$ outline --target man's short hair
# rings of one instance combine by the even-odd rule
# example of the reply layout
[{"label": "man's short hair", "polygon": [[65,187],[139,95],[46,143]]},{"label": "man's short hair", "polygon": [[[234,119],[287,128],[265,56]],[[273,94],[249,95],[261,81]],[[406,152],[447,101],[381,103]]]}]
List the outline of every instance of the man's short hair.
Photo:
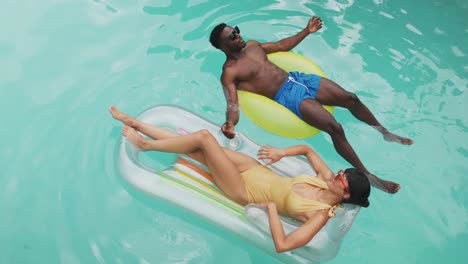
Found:
[{"label": "man's short hair", "polygon": [[222,32],[227,25],[228,24],[222,23],[221,23],[214,27],[210,35],[210,42],[215,48],[220,49],[220,44],[219,42],[220,36]]}]

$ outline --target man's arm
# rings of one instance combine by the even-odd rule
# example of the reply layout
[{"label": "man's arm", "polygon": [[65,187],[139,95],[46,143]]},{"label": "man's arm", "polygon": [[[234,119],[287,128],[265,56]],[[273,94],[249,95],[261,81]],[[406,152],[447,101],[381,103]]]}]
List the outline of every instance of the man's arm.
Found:
[{"label": "man's arm", "polygon": [[322,20],[317,16],[313,16],[309,21],[307,26],[301,31],[295,35],[287,38],[285,38],[279,41],[275,42],[262,43],[261,45],[264,50],[267,54],[280,51],[288,51],[296,46],[306,37],[310,34],[315,32],[319,30],[322,26]]},{"label": "man's arm", "polygon": [[234,126],[238,123],[239,119],[239,111],[237,91],[236,86],[234,80],[234,76],[228,71],[224,70],[221,76],[221,82],[223,86],[223,90],[226,101],[226,122],[222,125],[222,130],[225,136],[229,138],[234,138]]}]

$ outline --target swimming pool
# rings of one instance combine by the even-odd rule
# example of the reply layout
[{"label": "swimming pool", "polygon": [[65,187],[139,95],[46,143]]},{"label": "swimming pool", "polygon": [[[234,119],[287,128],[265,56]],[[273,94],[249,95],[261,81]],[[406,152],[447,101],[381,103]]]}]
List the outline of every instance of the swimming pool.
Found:
[{"label": "swimming pool", "polygon": [[[227,232],[206,223],[185,212],[133,190],[118,176],[114,161],[121,127],[107,113],[108,104],[115,104],[125,111],[135,115],[154,104],[174,104],[182,106],[214,122],[224,122],[224,103],[219,83],[223,55],[210,46],[207,36],[214,25],[224,21],[239,26],[245,38],[267,41],[289,36],[304,27],[311,15],[320,15],[325,23],[322,32],[307,38],[294,50],[317,62],[329,77],[357,94],[390,130],[414,138],[415,144],[410,147],[384,142],[377,132],[357,121],[347,111],[336,109],[335,116],[344,126],[349,140],[367,166],[378,175],[402,183],[402,189],[396,196],[373,191],[370,207],[360,213],[337,258],[329,263],[453,263],[468,258],[464,245],[468,244],[467,179],[464,174],[468,171],[467,65],[466,58],[468,44],[466,16],[468,5],[462,1],[439,2],[435,1],[321,1],[294,3],[283,1],[133,1],[25,1],[21,6],[13,1],[2,1],[0,17],[3,26],[0,35],[0,104],[3,122],[0,160],[3,170],[0,179],[0,263],[219,263],[278,263],[275,259]],[[263,131],[243,117],[238,128],[259,143],[275,143],[280,147],[303,142],[313,145],[335,171],[349,165],[334,152],[329,136],[322,134],[306,140],[286,140]]]}]

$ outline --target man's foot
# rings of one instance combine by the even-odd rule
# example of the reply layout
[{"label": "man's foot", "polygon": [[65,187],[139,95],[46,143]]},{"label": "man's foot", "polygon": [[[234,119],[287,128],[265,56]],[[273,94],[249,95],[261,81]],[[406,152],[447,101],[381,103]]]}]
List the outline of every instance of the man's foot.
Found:
[{"label": "man's foot", "polygon": [[131,127],[127,125],[124,125],[123,128],[122,132],[125,137],[136,147],[140,149],[145,150],[147,139],[146,139],[138,133]]},{"label": "man's foot", "polygon": [[385,140],[391,142],[395,142],[404,145],[411,145],[414,143],[411,139],[399,136],[389,132],[385,132],[387,133],[383,133],[384,138]]},{"label": "man's foot", "polygon": [[124,124],[134,128],[137,126],[138,122],[136,119],[124,113],[119,110],[113,105],[112,104],[109,108],[109,111],[114,119],[118,120],[124,123]]},{"label": "man's foot", "polygon": [[372,186],[381,190],[388,193],[393,194],[399,191],[400,187],[400,184],[396,183],[391,181],[383,180],[372,174],[368,173],[366,173],[366,175],[368,178]]}]

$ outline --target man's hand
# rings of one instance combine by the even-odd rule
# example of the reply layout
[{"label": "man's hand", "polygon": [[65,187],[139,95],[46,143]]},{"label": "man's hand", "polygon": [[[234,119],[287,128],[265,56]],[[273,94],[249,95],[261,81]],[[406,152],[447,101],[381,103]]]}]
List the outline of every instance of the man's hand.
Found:
[{"label": "man's hand", "polygon": [[309,33],[313,33],[317,31],[322,28],[322,22],[321,18],[317,16],[313,16],[309,21],[307,27],[309,31]]},{"label": "man's hand", "polygon": [[221,129],[223,133],[226,137],[230,139],[234,138],[235,134],[234,129],[234,125],[231,121],[227,121],[222,125]]}]

